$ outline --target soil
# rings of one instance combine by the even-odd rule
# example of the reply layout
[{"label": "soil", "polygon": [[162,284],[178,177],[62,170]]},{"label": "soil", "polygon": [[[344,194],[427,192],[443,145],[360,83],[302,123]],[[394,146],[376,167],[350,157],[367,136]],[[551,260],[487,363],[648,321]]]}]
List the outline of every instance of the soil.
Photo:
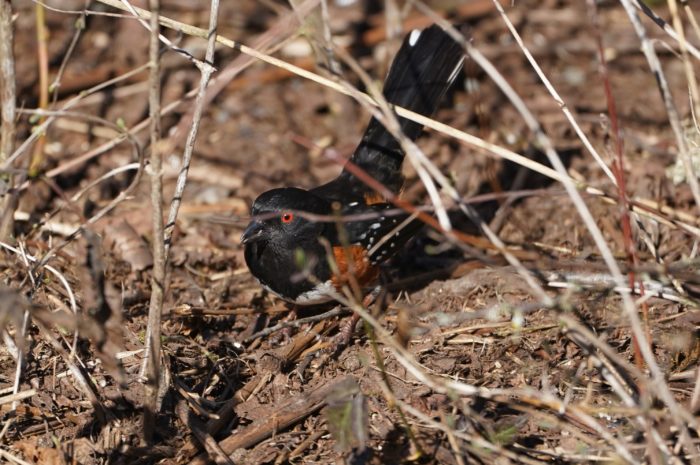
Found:
[{"label": "soil", "polygon": [[[152,438],[144,437],[144,402],[148,389],[141,372],[152,279],[152,215],[148,169],[125,200],[94,224],[87,221],[134,182],[134,170],[111,175],[76,199],[75,195],[109,172],[149,153],[148,127],[110,150],[72,166],[67,164],[148,118],[148,71],[143,71],[84,97],[45,131],[39,172],[20,195],[15,233],[17,252],[2,247],[0,323],[8,326],[0,358],[0,451],[30,463],[222,463],[223,452],[235,463],[266,464],[302,463],[433,464],[496,463],[655,463],[650,430],[673,452],[679,443],[677,422],[687,423],[697,448],[697,430],[652,393],[650,368],[639,360],[629,318],[593,238],[560,184],[432,130],[417,141],[422,150],[519,258],[552,302],[547,306],[519,270],[491,249],[464,249],[428,227],[382,270],[386,291],[369,309],[389,337],[360,324],[349,346],[331,356],[332,342],[350,311],[343,306],[298,309],[297,320],[337,309],[339,314],[310,322],[293,323],[287,304],[262,289],[246,268],[239,239],[255,197],[269,188],[291,185],[309,189],[335,177],[341,168],[327,153],[350,157],[367,123],[369,114],[351,98],[258,61],[232,79],[227,79],[205,107],[170,251],[163,316],[159,406]],[[685,182],[674,183],[672,169],[678,162],[677,142],[662,98],[626,12],[618,2],[598,1],[598,18],[624,149],[622,176],[629,199],[654,201],[666,208],[660,222],[643,215],[630,237],[623,228],[623,203],[584,193],[584,200],[622,270],[682,290],[680,299],[647,290],[638,311],[653,352],[674,401],[688,412],[700,353],[696,235],[677,224],[699,227],[692,191]],[[532,54],[609,167],[618,160],[594,30],[586,1],[523,0],[503,5]],[[533,113],[563,159],[570,175],[616,199],[619,193],[581,141],[524,56],[490,1],[465,2],[431,1],[495,65]],[[46,10],[50,79],[65,65],[52,109],[58,109],[77,95],[148,62],[149,33],[134,19],[89,14],[71,51],[79,14]],[[543,148],[509,100],[471,60],[434,119],[548,165]],[[372,77],[380,81],[403,35],[385,40],[387,15],[372,2],[329,3],[331,33]],[[172,198],[194,100],[184,96],[199,85],[200,73],[182,53],[162,52],[162,106],[181,101],[162,121],[162,134],[171,145],[164,158],[164,198]],[[254,46],[271,29],[274,45],[284,36],[272,27],[289,11],[285,2],[243,0],[221,3],[218,34]],[[18,108],[39,106],[39,79],[34,2],[15,1],[15,47]],[[686,73],[675,42],[644,16],[679,113],[684,122],[691,116]],[[207,29],[208,2],[164,1],[161,15]],[[320,73],[305,37],[288,41],[274,56]],[[410,165],[403,198],[417,205],[429,205],[425,189]],[[207,42],[168,30],[163,33],[178,47],[203,58]],[[216,50],[214,79],[242,59],[238,51],[223,47]],[[18,119],[17,146],[29,137],[38,120],[23,112]],[[26,254],[37,257],[69,239],[47,262],[56,272],[30,266]],[[18,393],[29,393],[15,404],[4,401],[17,379],[17,352],[24,352]],[[454,208],[450,215],[458,229],[477,235],[475,226]],[[596,286],[552,287],[554,281],[578,281],[584,275]],[[46,5],[80,12],[85,2],[64,0]],[[46,227],[73,229],[87,223],[80,237],[67,237]],[[665,2],[647,2],[660,17],[672,21]],[[286,321],[289,328],[260,336],[256,333]],[[344,78],[362,90],[361,80],[345,69]],[[411,10],[410,16],[426,26],[431,20]],[[449,381],[473,388],[471,394],[454,389]],[[95,1],[91,11],[117,12]],[[636,257],[633,263],[625,240],[631,237]],[[410,357],[421,372],[410,371],[403,357]],[[623,398],[611,379],[618,379],[629,398]],[[688,42],[700,44],[687,23]],[[25,309],[31,316],[22,337]]]}]

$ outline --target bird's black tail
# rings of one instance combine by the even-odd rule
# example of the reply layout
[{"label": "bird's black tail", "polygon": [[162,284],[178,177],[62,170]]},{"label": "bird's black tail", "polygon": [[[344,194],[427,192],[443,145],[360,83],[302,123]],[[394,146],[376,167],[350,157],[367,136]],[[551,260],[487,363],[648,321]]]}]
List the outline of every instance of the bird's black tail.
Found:
[{"label": "bird's black tail", "polygon": [[[443,96],[454,80],[462,65],[464,55],[462,47],[436,24],[422,31],[414,30],[405,39],[392,64],[384,85],[383,95],[388,102],[426,116],[432,116],[437,109]],[[399,143],[385,128],[380,122],[372,118],[360,144],[349,160],[396,193],[402,186],[401,166],[404,155]],[[402,132],[409,138],[414,141],[422,132],[422,125],[400,117],[399,121]]]}]

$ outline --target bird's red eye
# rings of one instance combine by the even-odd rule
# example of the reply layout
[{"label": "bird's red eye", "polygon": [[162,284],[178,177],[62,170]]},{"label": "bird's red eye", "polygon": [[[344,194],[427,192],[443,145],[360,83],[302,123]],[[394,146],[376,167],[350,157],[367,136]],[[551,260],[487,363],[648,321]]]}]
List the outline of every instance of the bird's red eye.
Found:
[{"label": "bird's red eye", "polygon": [[293,214],[288,212],[289,213],[284,213],[281,217],[281,221],[284,223],[290,223],[293,221],[294,217],[294,215]]}]

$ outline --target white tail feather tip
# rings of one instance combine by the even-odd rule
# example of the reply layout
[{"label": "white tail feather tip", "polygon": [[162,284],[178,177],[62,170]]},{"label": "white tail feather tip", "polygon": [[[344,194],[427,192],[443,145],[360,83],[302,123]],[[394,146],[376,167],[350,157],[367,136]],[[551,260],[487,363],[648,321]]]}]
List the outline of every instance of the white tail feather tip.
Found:
[{"label": "white tail feather tip", "polygon": [[411,31],[409,38],[409,44],[412,48],[416,44],[420,36],[422,31],[417,29]]}]

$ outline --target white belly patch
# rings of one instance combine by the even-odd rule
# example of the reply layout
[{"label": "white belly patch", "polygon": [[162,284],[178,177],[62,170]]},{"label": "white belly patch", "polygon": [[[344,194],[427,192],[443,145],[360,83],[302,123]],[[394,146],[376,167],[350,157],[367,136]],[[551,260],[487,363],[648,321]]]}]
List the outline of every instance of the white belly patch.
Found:
[{"label": "white belly patch", "polygon": [[316,305],[332,301],[333,299],[330,295],[330,293],[337,291],[330,280],[329,280],[324,283],[318,285],[314,288],[301,294],[294,300],[284,297],[272,289],[267,285],[259,281],[260,285],[269,292],[277,296],[286,301],[299,305]]},{"label": "white belly patch", "polygon": [[324,283],[319,284],[313,289],[299,295],[294,302],[299,305],[314,305],[328,302],[333,300],[330,294],[336,291],[336,290],[330,279]]}]

